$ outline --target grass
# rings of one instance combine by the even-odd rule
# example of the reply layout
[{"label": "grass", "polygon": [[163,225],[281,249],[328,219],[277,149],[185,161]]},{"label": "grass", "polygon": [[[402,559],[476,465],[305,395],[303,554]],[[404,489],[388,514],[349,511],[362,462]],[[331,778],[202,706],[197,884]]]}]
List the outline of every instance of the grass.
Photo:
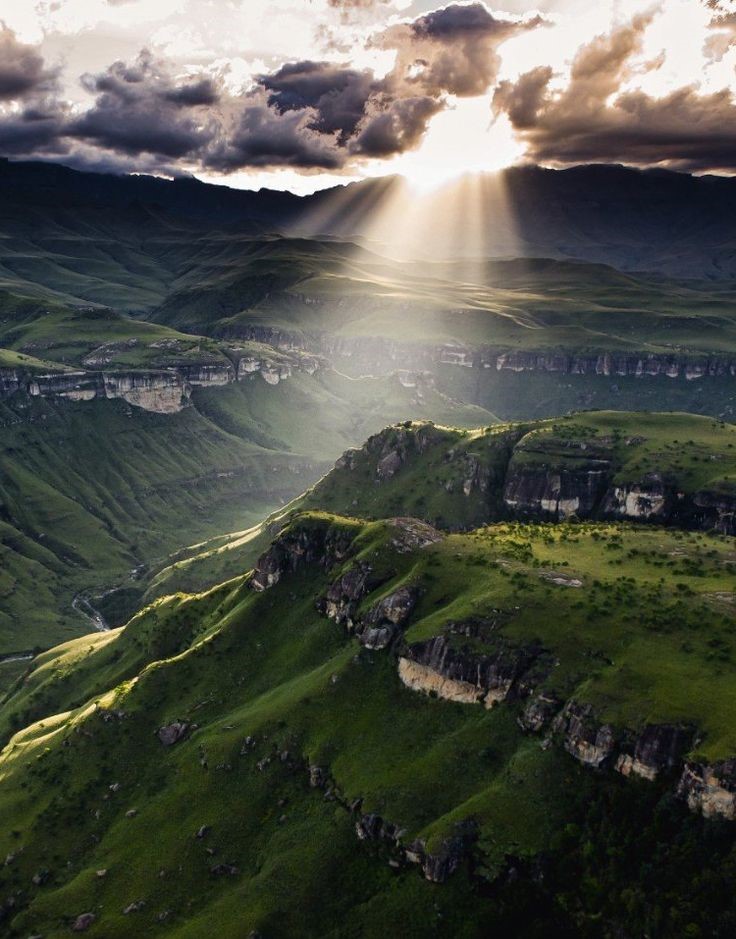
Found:
[{"label": "grass", "polygon": [[[0,833],[0,851],[17,854],[7,869],[7,884],[28,883],[35,870],[49,869],[49,883],[28,891],[28,903],[12,920],[11,934],[62,935],[73,916],[90,908],[100,916],[90,934],[128,936],[132,924],[145,936],[165,911],[166,929],[177,935],[200,936],[205,916],[216,917],[221,936],[241,936],[243,929],[269,930],[276,935],[327,936],[348,919],[356,935],[378,936],[396,913],[403,916],[420,901],[409,935],[431,935],[438,908],[460,935],[478,935],[485,903],[462,872],[443,890],[426,885],[411,868],[390,872],[388,847],[356,843],[348,810],[308,786],[306,761],[326,767],[344,801],[362,798],[362,811],[376,812],[435,846],[462,820],[472,816],[480,826],[476,868],[492,879],[511,856],[528,859],[551,847],[595,787],[633,784],[595,779],[556,748],[544,750],[515,725],[519,704],[505,703],[491,710],[429,698],[401,686],[392,654],[361,651],[345,631],[317,613],[314,602],[337,572],[305,566],[262,595],[253,593],[242,577],[200,596],[162,599],[115,634],[68,644],[43,656],[3,706],[4,715],[27,727],[10,741],[0,758],[0,806],[13,817],[13,830]],[[426,549],[397,553],[390,523],[353,521],[318,512],[292,522],[306,531],[337,526],[354,533],[353,555],[389,572],[394,585],[409,578],[423,589],[407,640],[439,634],[448,623],[505,610],[501,634],[514,644],[540,640],[559,663],[546,681],[559,693],[592,702],[601,716],[637,730],[646,720],[689,720],[703,735],[697,753],[713,759],[734,753],[736,724],[727,691],[735,648],[729,615],[714,598],[726,569],[736,568],[731,541],[699,534],[605,525],[499,525],[450,536]],[[154,737],[155,728],[176,718],[197,721],[190,739],[167,750]],[[553,585],[546,575],[551,570],[581,578],[583,590]],[[222,879],[207,873],[214,863],[234,864],[239,873]],[[123,709],[124,719],[102,720],[100,707]],[[146,901],[141,912],[124,916],[120,911],[138,898]],[[193,837],[202,824],[213,829],[202,841]]]}]

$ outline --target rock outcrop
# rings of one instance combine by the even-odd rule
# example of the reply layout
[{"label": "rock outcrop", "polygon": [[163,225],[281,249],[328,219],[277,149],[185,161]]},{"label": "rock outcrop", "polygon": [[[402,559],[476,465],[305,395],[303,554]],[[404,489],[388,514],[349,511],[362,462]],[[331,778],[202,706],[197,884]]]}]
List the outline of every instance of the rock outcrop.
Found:
[{"label": "rock outcrop", "polygon": [[683,754],[692,741],[692,731],[684,727],[673,725],[647,725],[627,747],[625,743],[615,765],[616,770],[626,776],[634,775],[653,781],[659,774],[670,772],[680,763]]},{"label": "rock outcrop", "polygon": [[351,630],[354,625],[355,612],[359,603],[373,587],[379,585],[372,579],[372,570],[369,565],[363,562],[358,562],[339,577],[331,584],[320,607],[327,617],[339,624],[344,624]]},{"label": "rock outcrop", "polygon": [[690,762],[686,763],[678,786],[678,795],[686,800],[690,809],[699,812],[707,818],[718,817],[729,820],[736,820],[736,758],[711,764]]},{"label": "rock outcrop", "polygon": [[512,693],[517,682],[535,660],[538,653],[531,649],[506,647],[492,653],[484,654],[464,648],[458,649],[453,647],[445,636],[436,636],[429,640],[409,645],[402,653],[399,659],[399,676],[407,687],[448,700],[465,703],[481,703],[488,708],[505,699]]},{"label": "rock outcrop", "polygon": [[[290,359],[278,360],[268,356],[259,357],[246,355],[238,359],[238,350],[233,350],[234,365],[227,360],[219,361],[183,362],[169,367],[132,369],[105,367],[112,365],[121,343],[107,343],[83,359],[86,370],[69,369],[43,373],[36,370],[0,369],[0,398],[21,392],[36,397],[80,402],[98,399],[121,399],[134,406],[153,412],[169,414],[181,411],[189,402],[194,388],[223,386],[259,375],[267,384],[274,385],[290,377],[296,369],[312,374],[324,364],[319,357],[299,354]],[[122,344],[127,349],[132,343],[127,342]]]},{"label": "rock outcrop", "polygon": [[167,746],[171,746],[185,738],[190,732],[191,726],[188,722],[182,721],[175,721],[167,725],[163,726],[157,730],[157,736],[162,745]]},{"label": "rock outcrop", "polygon": [[441,842],[438,848],[428,852],[425,840],[418,839],[406,848],[405,855],[408,860],[421,866],[425,879],[433,883],[442,884],[457,870],[464,859],[468,857],[477,836],[477,825],[471,818],[457,824],[453,835]]},{"label": "rock outcrop", "polygon": [[284,574],[296,572],[299,568],[309,563],[315,563],[327,568],[339,561],[345,559],[352,543],[353,536],[351,532],[341,528],[324,525],[301,526],[297,524],[283,532],[257,561],[250,583],[250,588],[260,593],[278,583]]},{"label": "rock outcrop", "polygon": [[403,585],[385,596],[372,606],[355,626],[355,633],[359,641],[364,647],[375,650],[385,649],[398,637],[407,623],[419,596],[419,590],[414,585]]},{"label": "rock outcrop", "polygon": [[538,733],[547,727],[557,712],[561,709],[562,705],[556,696],[548,692],[541,692],[530,699],[523,710],[518,719],[519,726],[524,730],[529,732]]},{"label": "rock outcrop", "polygon": [[610,466],[607,462],[599,461],[587,467],[571,470],[536,465],[512,464],[507,475],[503,498],[506,506],[515,516],[528,517],[538,517],[555,520],[562,520],[574,515],[582,518],[591,516],[595,511],[607,486]]},{"label": "rock outcrop", "polygon": [[562,738],[564,748],[581,763],[596,768],[602,767],[612,760],[616,746],[616,738],[612,725],[598,723],[591,706],[570,701],[555,719],[552,726],[554,732]]},{"label": "rock outcrop", "polygon": [[609,487],[603,502],[601,512],[606,517],[614,517],[632,520],[649,520],[653,518],[664,518],[671,510],[674,495],[670,487],[667,487],[659,473],[647,474],[641,481]]}]

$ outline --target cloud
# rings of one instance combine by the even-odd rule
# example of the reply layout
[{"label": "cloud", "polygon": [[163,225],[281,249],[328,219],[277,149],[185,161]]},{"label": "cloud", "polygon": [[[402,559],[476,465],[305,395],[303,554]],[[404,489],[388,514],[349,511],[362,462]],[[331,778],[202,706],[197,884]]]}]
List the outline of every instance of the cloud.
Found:
[{"label": "cloud", "polygon": [[542,66],[525,73],[515,82],[501,82],[493,95],[493,113],[506,115],[525,143],[529,160],[550,164],[617,162],[645,166],[663,165],[684,170],[736,170],[736,104],[729,89],[703,96],[694,85],[680,88],[659,99],[640,91],[621,91],[623,84],[636,73],[632,60],[641,50],[643,35],[653,15],[645,13],[607,35],[597,37],[579,51],[573,63],[569,83],[560,91],[553,89],[553,70]]},{"label": "cloud", "polygon": [[309,107],[288,109],[281,112],[269,104],[264,90],[249,93],[233,131],[228,133],[223,130],[202,155],[203,163],[210,168],[225,172],[248,167],[287,166],[301,168],[337,169],[343,165],[344,158],[335,136],[321,133],[314,129],[313,124],[317,117],[315,110]]},{"label": "cloud", "polygon": [[325,134],[337,133],[340,142],[344,144],[354,132],[358,124],[365,115],[368,102],[372,96],[380,92],[380,85],[369,70],[358,71],[351,68],[331,63],[306,61],[286,64],[273,74],[261,76],[259,80],[268,93],[267,104],[281,113],[313,109],[313,116],[310,125],[313,129]]},{"label": "cloud", "polygon": [[64,129],[67,136],[93,142],[115,152],[131,154],[153,153],[171,159],[195,154],[209,143],[216,131],[205,110],[198,114],[197,108],[216,103],[219,99],[219,92],[212,79],[205,77],[179,84],[170,74],[166,64],[144,50],[133,64],[115,62],[102,74],[82,76],[82,81],[87,90],[97,95],[94,105]]},{"label": "cloud", "polygon": [[706,58],[711,61],[720,61],[732,46],[736,45],[736,0],[707,0],[706,5],[713,13],[710,25],[713,32],[706,41],[703,51]]},{"label": "cloud", "polygon": [[[394,24],[373,37],[371,45],[394,54],[393,64],[383,75],[345,63],[307,60],[290,62],[256,77],[251,86],[236,94],[217,77],[205,73],[181,75],[181,69],[145,50],[133,61],[116,61],[100,72],[81,76],[82,87],[93,97],[87,110],[74,112],[50,93],[42,109],[17,111],[0,118],[0,151],[16,154],[63,152],[71,159],[115,165],[135,159],[148,168],[206,168],[224,172],[251,167],[288,167],[339,170],[362,160],[391,157],[419,145],[432,117],[447,106],[451,97],[486,93],[496,79],[499,65],[497,47],[511,35],[539,26],[540,18],[522,20],[492,15],[482,2],[453,3],[416,18]],[[6,56],[7,89],[51,89],[50,75],[37,48],[19,45],[11,35],[13,56]],[[368,7],[366,0],[334,1],[333,6],[352,9]]]},{"label": "cloud", "polygon": [[480,95],[487,91],[496,79],[500,65],[497,49],[506,40],[519,33],[537,28],[544,22],[538,15],[529,19],[497,18],[482,2],[467,4],[453,4],[433,11],[414,20],[390,27],[373,42],[383,49],[397,49],[397,60],[393,77],[420,90],[422,94],[437,96],[445,94],[464,96]]},{"label": "cloud", "polygon": [[23,98],[31,94],[48,92],[54,88],[57,76],[57,70],[46,68],[44,60],[36,47],[19,42],[14,32],[3,24],[0,30],[0,100],[13,100]]}]

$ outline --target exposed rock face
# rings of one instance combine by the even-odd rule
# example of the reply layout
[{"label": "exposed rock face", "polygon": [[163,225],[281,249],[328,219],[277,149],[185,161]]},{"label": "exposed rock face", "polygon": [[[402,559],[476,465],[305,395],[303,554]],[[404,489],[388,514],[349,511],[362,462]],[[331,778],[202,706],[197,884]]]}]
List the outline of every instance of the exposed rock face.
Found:
[{"label": "exposed rock face", "polygon": [[645,476],[642,481],[620,486],[610,486],[604,500],[602,510],[604,515],[633,519],[647,520],[656,517],[664,517],[670,508],[671,496],[659,473],[653,473]]},{"label": "exposed rock face", "polygon": [[693,503],[697,527],[708,529],[714,529],[722,534],[736,536],[736,499],[730,498],[724,494],[704,491],[694,494]]},{"label": "exposed rock face", "polygon": [[592,708],[588,705],[581,705],[571,700],[553,722],[553,730],[562,736],[565,749],[580,762],[591,767],[599,768],[611,760],[615,748],[616,740],[613,728],[606,724],[600,725],[595,719]]},{"label": "exposed rock face", "polygon": [[719,817],[729,820],[736,820],[736,758],[712,764],[686,763],[678,787],[678,795],[686,800],[690,810],[701,812],[706,818]]},{"label": "exposed rock face", "polygon": [[277,583],[285,573],[294,572],[307,563],[317,563],[327,567],[345,558],[352,542],[352,535],[347,531],[326,526],[315,526],[308,528],[301,528],[297,526],[283,532],[279,537],[261,557],[256,564],[250,584],[251,589],[259,592],[267,589]]},{"label": "exposed rock face", "polygon": [[369,610],[355,628],[356,635],[363,646],[375,650],[384,649],[390,645],[406,624],[413,610],[419,595],[416,586],[404,585],[381,599]]},{"label": "exposed rock face", "polygon": [[370,565],[360,562],[343,574],[331,584],[324,599],[323,608],[325,615],[339,624],[345,624],[349,628],[353,628],[356,607],[362,598],[369,592],[372,572]]},{"label": "exposed rock face", "polygon": [[444,535],[434,527],[418,519],[409,517],[390,519],[394,531],[391,540],[392,546],[400,553],[408,553],[428,546],[442,540]]},{"label": "exposed rock face", "polygon": [[526,466],[512,463],[504,489],[504,503],[515,515],[541,517],[557,520],[573,516],[588,517],[594,512],[607,485],[608,480],[609,464],[598,462],[590,467],[573,470],[548,468],[536,465]]},{"label": "exposed rock face", "polygon": [[626,747],[617,759],[615,768],[625,776],[634,775],[653,781],[660,773],[670,771],[678,764],[692,737],[692,733],[688,729],[672,725],[649,725],[638,735],[632,747]]},{"label": "exposed rock face", "polygon": [[203,386],[207,387],[222,386],[232,383],[235,379],[235,370],[231,364],[204,364],[180,367],[178,369],[187,383],[192,386]]},{"label": "exposed rock face", "polygon": [[482,703],[488,708],[505,699],[511,692],[520,676],[524,674],[536,657],[532,650],[507,648],[489,655],[452,648],[445,636],[438,636],[426,641],[410,645],[399,659],[399,675],[403,683],[414,690],[435,694],[444,699],[465,703]]},{"label": "exposed rock face", "polygon": [[541,732],[550,722],[554,716],[561,708],[561,702],[553,694],[542,692],[529,700],[518,720],[519,724],[523,730],[536,733]]},{"label": "exposed rock face", "polygon": [[442,431],[429,423],[416,428],[407,423],[370,437],[363,449],[367,453],[377,458],[376,471],[376,478],[379,482],[391,479],[410,458],[412,454],[421,454],[432,444],[442,439]]},{"label": "exposed rock face", "polygon": [[168,725],[162,726],[157,732],[158,740],[165,746],[171,746],[186,737],[190,729],[190,724],[183,721],[175,721]]},{"label": "exposed rock face", "polygon": [[107,373],[103,377],[106,398],[121,398],[130,404],[151,411],[167,414],[179,412],[185,405],[191,392],[181,376],[177,372],[152,374],[129,374]]},{"label": "exposed rock face", "polygon": [[424,841],[418,840],[409,845],[405,852],[408,860],[421,866],[425,879],[433,883],[442,884],[456,871],[462,862],[468,855],[477,836],[477,826],[474,821],[469,819],[456,825],[454,835],[444,841],[436,851],[431,853],[426,850],[426,845]]},{"label": "exposed rock face", "polygon": [[187,403],[192,390],[180,374],[174,370],[158,372],[117,372],[105,373],[83,372],[68,372],[34,376],[28,385],[28,394],[48,398],[59,398],[75,402],[92,400],[96,398],[121,399],[132,405],[151,411],[168,414],[179,412]]},{"label": "exposed rock face", "polygon": [[399,828],[392,823],[385,820],[379,815],[371,813],[362,815],[358,820],[355,825],[356,834],[360,840],[377,840],[389,842],[398,843],[400,832]]},{"label": "exposed rock face", "polygon": [[[136,370],[108,369],[120,352],[138,344],[137,340],[104,344],[84,358],[86,368],[102,370],[68,370],[42,374],[18,369],[0,369],[0,398],[20,392],[38,397],[55,398],[77,402],[101,398],[120,399],[142,409],[165,414],[176,413],[188,404],[193,388],[223,386],[258,374],[269,384],[274,385],[290,377],[296,369],[312,374],[322,365],[321,357],[298,354],[280,361],[246,355],[238,359],[236,366],[227,361],[203,361],[190,364],[182,363],[165,368]],[[175,353],[178,347],[176,340],[163,340],[151,346]],[[233,350],[233,357],[237,356],[238,350]]]},{"label": "exposed rock face", "polygon": [[22,379],[20,374],[17,370],[9,368],[0,368],[0,396],[6,396],[16,393],[21,387]]},{"label": "exposed rock face", "polygon": [[[723,358],[647,355],[648,356],[604,353],[589,355],[571,355],[513,351],[495,355],[495,366],[497,370],[553,372],[578,375],[591,374],[606,376],[632,376],[638,378],[662,376],[673,379],[682,378],[693,380],[706,376],[736,376],[736,362]],[[492,350],[483,350],[480,354],[481,365],[494,355]]]}]

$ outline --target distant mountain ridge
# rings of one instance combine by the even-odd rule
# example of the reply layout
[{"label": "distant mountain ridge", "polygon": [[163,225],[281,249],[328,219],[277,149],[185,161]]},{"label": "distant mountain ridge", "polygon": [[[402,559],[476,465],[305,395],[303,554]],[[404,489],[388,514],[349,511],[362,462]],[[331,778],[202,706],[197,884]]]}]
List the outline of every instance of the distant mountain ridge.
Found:
[{"label": "distant mountain ridge", "polygon": [[[501,185],[484,189],[479,210],[489,229],[488,243],[493,254],[493,222],[500,198],[513,219],[519,256],[546,256],[607,263],[624,270],[649,271],[672,277],[726,279],[736,275],[736,180],[711,176],[696,177],[664,170],[640,171],[619,166],[589,165],[559,171],[530,166],[508,168],[500,175]],[[356,183],[303,197],[273,190],[246,191],[203,183],[191,178],[167,180],[144,176],[121,176],[80,172],[57,164],[1,161],[0,166],[0,231],[11,234],[17,226],[38,236],[55,234],[68,237],[69,211],[79,227],[91,226],[87,234],[145,226],[147,234],[184,229],[230,230],[250,234],[308,232],[319,237],[361,238],[371,235],[372,209],[399,180],[393,177]]]}]

